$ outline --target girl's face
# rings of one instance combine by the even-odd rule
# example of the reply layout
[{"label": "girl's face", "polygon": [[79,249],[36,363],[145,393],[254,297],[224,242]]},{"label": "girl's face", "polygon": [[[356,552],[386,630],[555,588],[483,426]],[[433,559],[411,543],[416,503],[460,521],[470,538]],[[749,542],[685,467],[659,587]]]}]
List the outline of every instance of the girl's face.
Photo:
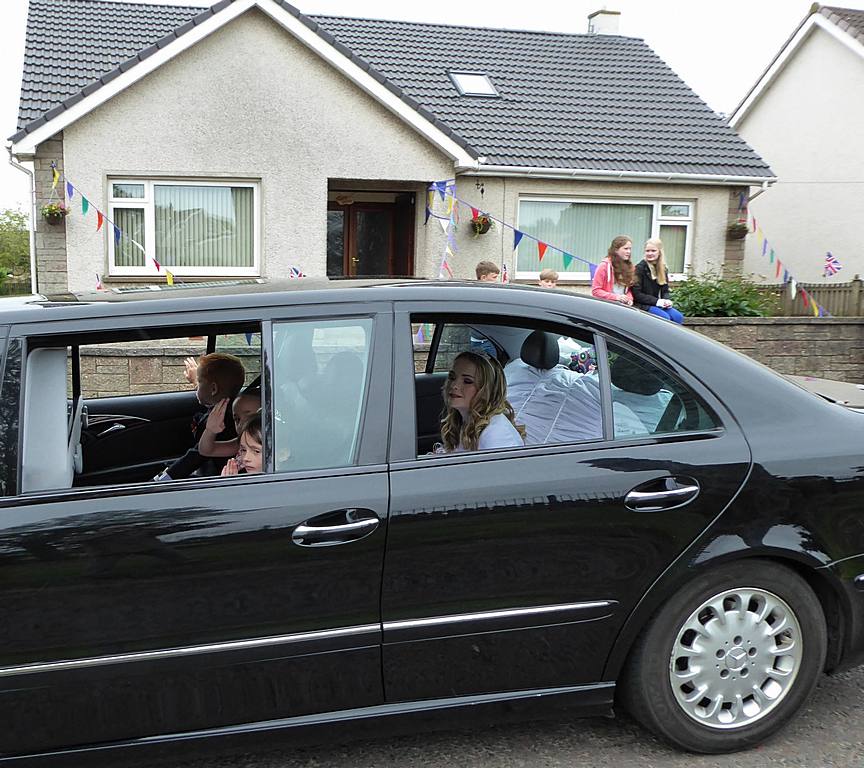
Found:
[{"label": "girl's face", "polygon": [[621,258],[628,261],[631,259],[632,249],[632,242],[628,241],[616,250],[616,254]]},{"label": "girl's face", "polygon": [[262,447],[248,432],[241,435],[237,457],[238,464],[248,474],[255,474],[263,472],[262,463],[263,460]]},{"label": "girl's face", "polygon": [[655,262],[659,257],[659,249],[655,245],[649,244],[645,246],[645,250],[644,257],[646,261],[651,263]]},{"label": "girl's face", "polygon": [[476,366],[466,358],[460,358],[455,361],[453,369],[449,372],[447,388],[449,406],[460,412],[464,418],[469,413],[471,404],[478,391]]}]

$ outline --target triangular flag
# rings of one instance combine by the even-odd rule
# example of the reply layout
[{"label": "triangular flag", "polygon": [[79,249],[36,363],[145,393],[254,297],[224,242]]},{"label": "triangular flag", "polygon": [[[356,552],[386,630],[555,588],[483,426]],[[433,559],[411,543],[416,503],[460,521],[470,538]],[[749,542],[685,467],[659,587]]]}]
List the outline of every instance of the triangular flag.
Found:
[{"label": "triangular flag", "polygon": [[425,216],[424,225],[427,224],[431,214],[431,210],[429,206],[428,205],[425,209]]},{"label": "triangular flag", "polygon": [[756,232],[758,227],[756,219],[754,215],[752,218],[752,228],[753,226],[752,232]]},{"label": "triangular flag", "polygon": [[808,293],[807,293],[806,289],[801,289],[801,294],[804,306],[805,309],[809,307]]},{"label": "triangular flag", "polygon": [[762,250],[762,255],[763,257],[767,254],[768,244],[767,238],[763,241]]},{"label": "triangular flag", "polygon": [[814,300],[812,303],[812,310],[814,317],[818,317],[822,316],[822,311],[821,306],[820,308]]},{"label": "triangular flag", "polygon": [[445,198],[446,186],[446,182],[437,182],[435,185],[441,196],[442,202]]},{"label": "triangular flag", "polygon": [[96,231],[100,230],[102,226],[104,217],[103,216],[102,212],[97,209],[97,224]]},{"label": "triangular flag", "polygon": [[778,258],[776,262],[775,277],[779,277],[782,265],[782,263]]},{"label": "triangular flag", "polygon": [[115,244],[119,245],[121,235],[121,231],[120,228],[115,225],[111,225],[113,226]]},{"label": "triangular flag", "polygon": [[157,261],[155,257],[153,257],[152,260],[157,270],[157,271],[161,271],[162,268],[160,263]]},{"label": "triangular flag", "polygon": [[543,258],[547,249],[547,244],[541,241],[538,241],[538,261],[542,261]]},{"label": "triangular flag", "polygon": [[446,233],[447,233],[450,223],[449,219],[438,219],[440,226],[441,224],[442,230]]},{"label": "triangular flag", "polygon": [[783,272],[783,281],[784,285],[788,284],[790,277],[788,270],[784,269]]},{"label": "triangular flag", "polygon": [[415,334],[415,338],[416,342],[421,344],[425,342],[424,332],[423,331],[423,324],[421,323],[418,327],[417,333]]},{"label": "triangular flag", "polygon": [[473,218],[475,219],[479,217],[480,213],[478,209],[473,207],[471,207],[472,217]]},{"label": "triangular flag", "polygon": [[775,252],[773,248],[770,251],[770,258],[769,263],[774,263],[775,257]]},{"label": "triangular flag", "polygon": [[170,271],[166,269],[165,272],[166,279],[166,283],[170,286],[174,284],[174,276]]},{"label": "triangular flag", "polygon": [[251,346],[252,345],[253,333],[251,332],[245,332],[245,337],[247,345],[247,346]]},{"label": "triangular flag", "polygon": [[598,265],[593,263],[589,263],[589,271],[592,281],[594,277],[597,269]]},{"label": "triangular flag", "polygon": [[569,269],[573,259],[572,255],[566,252],[563,252],[563,262],[565,270]]},{"label": "triangular flag", "polygon": [[514,242],[513,249],[515,250],[518,246],[522,238],[524,233],[518,230],[514,229]]},{"label": "triangular flag", "polygon": [[89,209],[89,202],[86,198],[82,196],[81,201],[81,207],[82,215],[86,215]]},{"label": "triangular flag", "polygon": [[797,292],[797,281],[792,277],[789,282],[790,290],[791,299],[795,299]]},{"label": "triangular flag", "polygon": [[60,176],[55,164],[52,161],[52,189],[56,189]]},{"label": "triangular flag", "polygon": [[66,192],[67,196],[70,200],[73,198],[74,194],[74,188],[71,182],[67,181],[66,184]]},{"label": "triangular flag", "polygon": [[101,278],[100,274],[96,272],[96,290],[103,290],[104,288]]}]

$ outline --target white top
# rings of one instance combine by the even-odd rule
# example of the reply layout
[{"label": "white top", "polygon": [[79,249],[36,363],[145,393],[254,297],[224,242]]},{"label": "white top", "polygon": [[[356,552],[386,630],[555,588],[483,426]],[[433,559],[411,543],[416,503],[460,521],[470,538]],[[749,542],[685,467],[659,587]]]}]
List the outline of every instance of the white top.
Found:
[{"label": "white top", "polygon": [[[515,447],[523,447],[524,443],[518,431],[504,414],[495,414],[480,435],[477,450],[488,450]],[[452,452],[462,452],[466,450],[460,443]]]},{"label": "white top", "polygon": [[613,285],[613,293],[617,295],[622,295],[626,293],[627,288],[622,284],[615,282]]}]

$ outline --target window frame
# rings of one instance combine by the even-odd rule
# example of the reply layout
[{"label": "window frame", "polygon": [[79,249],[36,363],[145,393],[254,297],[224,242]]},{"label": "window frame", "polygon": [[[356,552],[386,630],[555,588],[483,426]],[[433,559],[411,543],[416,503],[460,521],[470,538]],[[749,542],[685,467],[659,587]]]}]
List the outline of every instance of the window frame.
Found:
[{"label": "window frame", "polygon": [[[448,74],[455,87],[460,96],[464,96],[484,98],[501,98],[495,85],[488,74],[482,71],[456,70],[449,70]],[[465,83],[460,80],[460,77],[471,77],[484,78],[492,92],[483,92],[471,90],[467,88]]]},{"label": "window frame", "polygon": [[[185,178],[120,176],[107,178],[108,217],[113,221],[117,209],[144,209],[144,237],[145,265],[140,267],[120,266],[116,264],[115,240],[110,228],[106,231],[108,247],[108,272],[109,276],[153,277],[158,274],[150,263],[155,256],[155,230],[156,226],[155,205],[155,185],[232,188],[251,188],[253,192],[253,224],[252,228],[253,242],[253,265],[249,267],[226,267],[174,266],[166,265],[175,276],[199,277],[203,276],[226,277],[258,277],[261,273],[261,211],[260,182],[256,180],[227,178],[223,179],[191,179]],[[114,197],[114,188],[116,184],[144,185],[144,196],[139,198]]]},{"label": "window frame", "polygon": [[[661,226],[682,226],[686,227],[684,263],[682,272],[669,273],[670,281],[684,280],[692,262],[692,243],[696,201],[695,197],[678,200],[666,198],[641,199],[637,198],[609,198],[523,194],[518,194],[516,204],[516,229],[522,231],[520,222],[521,206],[522,201],[546,203],[565,203],[652,206],[651,238],[658,238]],[[515,280],[535,282],[539,280],[540,270],[519,270],[518,247],[514,252],[515,269],[514,267]],[[587,269],[583,271],[559,271],[559,282],[563,284],[591,280],[590,273]],[[662,216],[662,206],[685,205],[689,206],[689,216]],[[634,243],[633,260],[634,264],[641,260],[641,246]],[[590,254],[587,258],[601,261],[605,254],[596,255]],[[557,245],[550,242],[550,246]]]}]

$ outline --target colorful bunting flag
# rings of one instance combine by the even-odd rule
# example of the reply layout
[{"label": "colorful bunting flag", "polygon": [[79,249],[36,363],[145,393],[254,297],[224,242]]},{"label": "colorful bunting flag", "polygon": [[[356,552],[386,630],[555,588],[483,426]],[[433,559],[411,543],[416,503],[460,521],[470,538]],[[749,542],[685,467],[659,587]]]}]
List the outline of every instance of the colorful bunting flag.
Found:
[{"label": "colorful bunting flag", "polygon": [[823,273],[823,277],[829,277],[834,275],[842,269],[842,266],[839,261],[831,252],[827,252],[825,258]]},{"label": "colorful bunting flag", "polygon": [[417,332],[415,335],[415,339],[417,343],[421,344],[425,343],[425,339],[423,329],[423,324],[421,323],[418,328]]},{"label": "colorful bunting flag", "polygon": [[803,303],[805,309],[809,307],[809,296],[807,290],[802,288],[800,291]]},{"label": "colorful bunting flag", "polygon": [[[767,238],[764,238],[762,244],[762,256],[764,257],[767,253],[768,246],[768,242]],[[760,229],[760,235],[762,234]]]},{"label": "colorful bunting flag", "polygon": [[538,261],[542,262],[542,260],[548,247],[547,244],[541,241],[538,241]]},{"label": "colorful bunting flag", "polygon": [[71,200],[74,195],[74,188],[71,182],[67,180],[66,185],[66,194],[68,199]]},{"label": "colorful bunting flag", "polygon": [[101,228],[103,224],[104,217],[102,213],[102,212],[97,209],[97,224],[96,231],[98,232]]},{"label": "colorful bunting flag", "polygon": [[288,275],[289,279],[297,279],[305,277],[304,273],[296,266],[290,266],[289,268]]},{"label": "colorful bunting flag", "polygon": [[514,228],[514,242],[513,249],[515,250],[518,246],[524,234],[524,233]]},{"label": "colorful bunting flag", "polygon": [[770,256],[769,263],[774,263],[775,257],[775,252],[773,248],[770,251]]},{"label": "colorful bunting flag", "polygon": [[87,215],[89,208],[89,202],[86,197],[82,195],[81,200],[81,209],[82,215]]},{"label": "colorful bunting flag", "polygon": [[593,281],[598,265],[593,263],[589,263],[589,272],[591,280]]},{"label": "colorful bunting flag", "polygon": [[171,286],[174,285],[174,275],[170,271],[166,269],[165,271],[166,281],[167,285]]},{"label": "colorful bunting flag", "polygon": [[57,185],[59,181],[60,175],[55,164],[52,162],[51,166],[52,170],[52,190],[56,189]]},{"label": "colorful bunting flag", "polygon": [[117,226],[112,224],[114,235],[115,245],[119,245],[120,241],[121,234],[121,230]]},{"label": "colorful bunting flag", "polygon": [[96,272],[96,290],[102,290],[104,289],[100,274]]},{"label": "colorful bunting flag", "polygon": [[565,270],[569,270],[574,257],[570,254],[566,252],[562,252],[564,266]]}]

